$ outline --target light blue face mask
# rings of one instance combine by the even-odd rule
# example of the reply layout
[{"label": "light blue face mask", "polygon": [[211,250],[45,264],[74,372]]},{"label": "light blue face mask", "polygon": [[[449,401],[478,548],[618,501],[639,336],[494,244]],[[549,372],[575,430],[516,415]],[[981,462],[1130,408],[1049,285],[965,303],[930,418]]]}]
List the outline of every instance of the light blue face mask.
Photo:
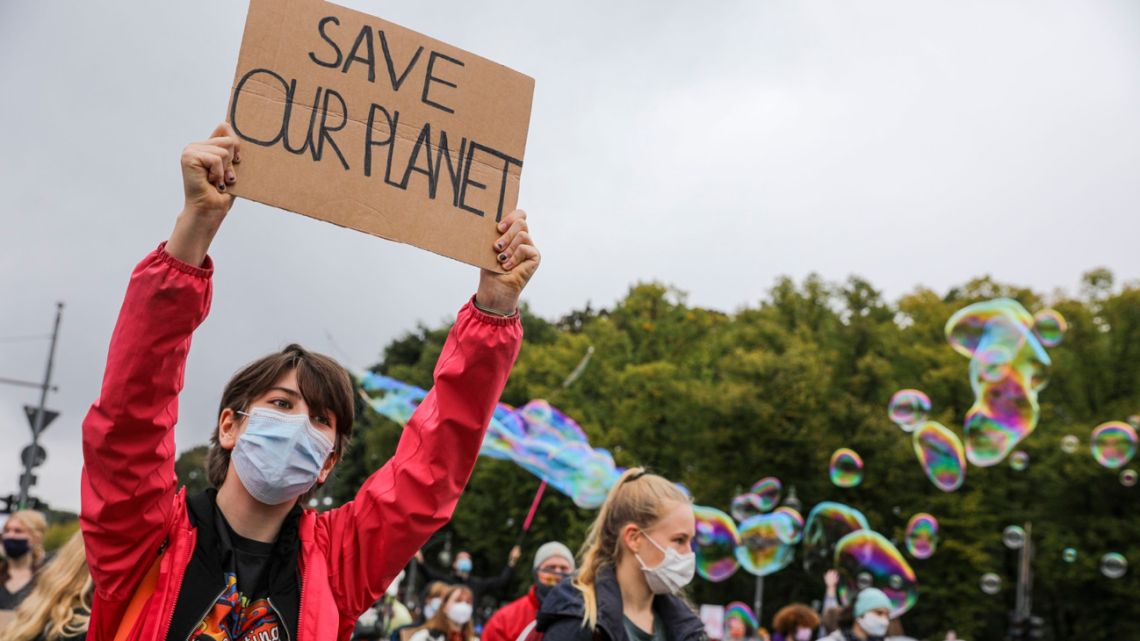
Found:
[{"label": "light blue face mask", "polygon": [[269,505],[276,505],[295,500],[314,485],[325,462],[333,449],[333,443],[313,426],[307,416],[280,412],[264,408],[254,408],[250,413],[237,412],[248,417],[248,425],[236,443],[231,456],[238,477],[246,489],[256,500]]},{"label": "light blue face mask", "polygon": [[472,561],[468,558],[463,558],[456,561],[456,568],[458,572],[465,573],[469,573],[473,570],[473,565]]}]

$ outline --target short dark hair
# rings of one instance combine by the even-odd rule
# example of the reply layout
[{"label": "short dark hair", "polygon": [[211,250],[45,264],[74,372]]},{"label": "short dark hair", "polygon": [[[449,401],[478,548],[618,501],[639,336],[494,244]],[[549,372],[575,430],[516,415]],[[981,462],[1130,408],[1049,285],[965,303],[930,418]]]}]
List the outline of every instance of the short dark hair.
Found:
[{"label": "short dark hair", "polygon": [[[296,344],[290,344],[280,352],[268,355],[244,367],[227,384],[223,392],[218,412],[219,417],[224,410],[247,411],[252,401],[267,391],[290,370],[295,370],[300,393],[314,415],[331,411],[336,420],[336,435],[333,452],[340,459],[351,438],[355,412],[353,385],[348,372],[333,359],[327,356],[307,350]],[[225,479],[230,461],[231,451],[221,447],[219,441],[219,427],[215,425],[206,461],[207,478],[212,486],[220,488]]]}]

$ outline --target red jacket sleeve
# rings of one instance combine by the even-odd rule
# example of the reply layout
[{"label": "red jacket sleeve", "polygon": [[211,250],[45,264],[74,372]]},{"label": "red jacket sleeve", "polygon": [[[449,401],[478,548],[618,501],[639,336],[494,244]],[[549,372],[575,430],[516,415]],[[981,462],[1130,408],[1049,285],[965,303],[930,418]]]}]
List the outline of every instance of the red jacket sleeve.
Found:
[{"label": "red jacket sleeve", "polygon": [[152,562],[166,532],[176,491],[174,427],[192,333],[204,319],[210,306],[212,265],[208,257],[202,268],[187,265],[166,253],[163,245],[146,257],[133,272],[111,341],[100,395],[84,419],[82,439],[84,461],[81,490],[81,523],[92,577],[101,599],[115,600],[127,599]]},{"label": "red jacket sleeve", "polygon": [[341,615],[354,618],[374,602],[413,555],[436,530],[448,522],[474,468],[485,433],[521,345],[522,331],[519,318],[497,318],[478,311],[470,302],[462,308],[444,346],[434,373],[434,385],[405,427],[394,456],[365,482],[352,502],[319,515],[317,528],[326,538],[330,581]]}]

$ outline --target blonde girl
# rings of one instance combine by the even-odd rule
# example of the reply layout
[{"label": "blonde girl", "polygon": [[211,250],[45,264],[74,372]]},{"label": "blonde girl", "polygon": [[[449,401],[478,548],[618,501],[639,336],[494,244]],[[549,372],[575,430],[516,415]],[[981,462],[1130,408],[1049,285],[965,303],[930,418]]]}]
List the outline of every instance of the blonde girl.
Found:
[{"label": "blonde girl", "polygon": [[52,561],[46,565],[40,574],[33,590],[16,611],[14,619],[0,634],[0,641],[56,641],[81,639],[85,637],[90,614],[92,582],[87,566],[82,537],[78,530],[59,551]]},{"label": "blonde girl", "polygon": [[691,547],[694,534],[694,515],[689,498],[671,481],[640,468],[633,468],[624,473],[609,493],[589,531],[580,554],[580,570],[572,581],[564,581],[543,602],[536,627],[547,641],[696,641],[705,637],[702,624],[689,605],[677,593],[692,580],[695,569],[695,558]]},{"label": "blonde girl", "polygon": [[45,553],[43,546],[43,541],[47,525],[46,520],[40,512],[32,510],[20,510],[11,515],[0,530],[0,540],[3,546],[4,553],[0,563],[0,610],[14,610],[31,591],[34,586],[33,579],[43,564]]}]

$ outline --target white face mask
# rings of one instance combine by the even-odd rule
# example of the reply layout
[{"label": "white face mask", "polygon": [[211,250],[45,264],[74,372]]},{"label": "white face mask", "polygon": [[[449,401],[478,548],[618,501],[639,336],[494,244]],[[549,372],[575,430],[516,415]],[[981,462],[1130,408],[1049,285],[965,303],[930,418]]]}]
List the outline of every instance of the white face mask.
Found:
[{"label": "white face mask", "polygon": [[889,619],[885,617],[869,612],[858,620],[860,627],[867,633],[872,636],[882,636],[886,634],[889,624]]},{"label": "white face mask", "polygon": [[656,568],[649,569],[640,556],[635,553],[635,557],[641,565],[641,569],[651,591],[655,594],[674,594],[691,582],[695,573],[695,554],[691,552],[683,557],[672,548],[663,548],[643,531],[642,533],[650,543],[663,552],[665,558]]},{"label": "white face mask", "polygon": [[441,599],[437,597],[431,599],[424,605],[423,610],[424,618],[428,619],[432,618],[439,608],[441,604]]},{"label": "white face mask", "polygon": [[326,460],[333,449],[333,443],[313,426],[307,416],[290,414],[259,407],[248,413],[238,412],[248,417],[248,424],[235,445],[231,455],[235,470],[241,483],[253,498],[266,505],[276,505],[297,499],[315,484]]},{"label": "white face mask", "polygon": [[813,630],[809,628],[801,627],[796,629],[795,637],[796,641],[810,641],[813,637]]},{"label": "white face mask", "polygon": [[472,604],[461,602],[456,602],[447,607],[447,617],[454,623],[461,626],[470,621],[473,613],[473,608]]}]

